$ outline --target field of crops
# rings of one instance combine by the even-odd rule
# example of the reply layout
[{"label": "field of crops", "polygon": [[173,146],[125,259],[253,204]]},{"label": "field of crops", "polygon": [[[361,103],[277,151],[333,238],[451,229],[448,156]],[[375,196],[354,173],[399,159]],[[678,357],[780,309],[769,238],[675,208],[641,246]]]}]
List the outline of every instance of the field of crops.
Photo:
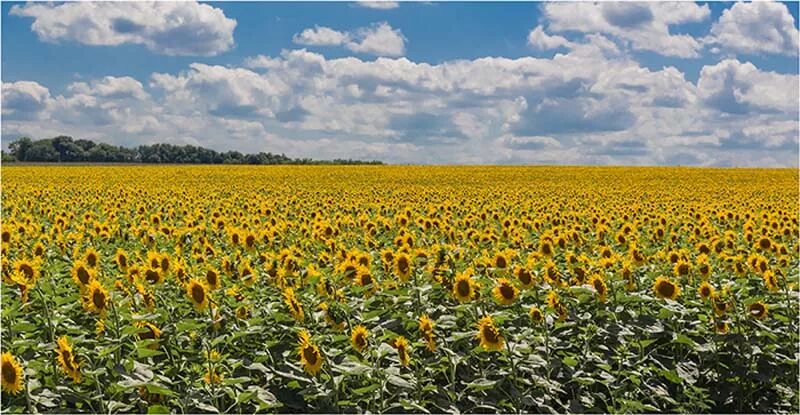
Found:
[{"label": "field of crops", "polygon": [[9,412],[707,412],[798,412],[798,179],[796,170],[548,167],[468,167],[20,166],[2,168],[2,409]]}]

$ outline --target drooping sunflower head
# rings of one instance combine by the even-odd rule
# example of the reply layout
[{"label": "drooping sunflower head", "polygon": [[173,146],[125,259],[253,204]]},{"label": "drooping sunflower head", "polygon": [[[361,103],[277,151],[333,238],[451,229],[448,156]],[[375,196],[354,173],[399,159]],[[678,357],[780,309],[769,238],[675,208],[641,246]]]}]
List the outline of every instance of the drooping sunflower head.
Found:
[{"label": "drooping sunflower head", "polygon": [[464,303],[471,301],[474,295],[475,287],[471,277],[472,273],[472,269],[468,269],[461,273],[458,273],[453,284],[453,294],[459,302]]},{"label": "drooping sunflower head", "polygon": [[778,291],[778,280],[774,273],[770,270],[766,270],[762,275],[765,284],[769,291],[775,292]]},{"label": "drooping sunflower head", "polygon": [[3,391],[16,395],[23,389],[23,372],[21,364],[17,360],[10,352],[4,352],[0,360],[0,382]]},{"label": "drooping sunflower head", "polygon": [[58,363],[63,371],[72,378],[75,383],[80,383],[81,379],[79,365],[75,360],[72,347],[67,336],[62,336],[57,341],[57,351],[56,349]]},{"label": "drooping sunflower head", "polygon": [[769,309],[768,305],[760,301],[758,301],[749,305],[748,308],[749,315],[754,318],[761,320],[765,319],[768,315]]},{"label": "drooping sunflower head", "polygon": [[534,306],[530,309],[529,313],[531,320],[535,323],[541,323],[544,319],[544,315],[540,308]]},{"label": "drooping sunflower head", "polygon": [[399,336],[392,341],[392,345],[398,352],[398,358],[402,366],[407,367],[410,362],[409,348],[409,344],[407,340],[404,336]]},{"label": "drooping sunflower head", "polygon": [[608,289],[604,279],[600,274],[593,274],[590,278],[588,282],[594,290],[600,302],[605,302],[607,294]]},{"label": "drooping sunflower head", "polygon": [[680,294],[680,287],[675,283],[669,279],[664,277],[658,277],[654,283],[653,288],[654,294],[659,298],[668,298],[674,301]]},{"label": "drooping sunflower head", "polygon": [[367,346],[368,344],[368,332],[367,328],[362,325],[358,325],[352,330],[351,335],[351,343],[354,349],[361,353]]},{"label": "drooping sunflower head", "polygon": [[504,305],[508,305],[513,304],[516,299],[518,295],[519,291],[511,282],[511,281],[505,278],[501,278],[497,280],[497,283],[493,289],[493,295],[496,301]]},{"label": "drooping sunflower head", "polygon": [[485,350],[501,350],[504,345],[504,339],[495,325],[491,316],[483,316],[478,323],[478,327],[477,338],[479,339],[481,347]]},{"label": "drooping sunflower head", "polygon": [[424,314],[419,317],[419,327],[420,331],[425,332],[432,332],[434,327],[434,323],[433,322],[427,314]]},{"label": "drooping sunflower head", "polygon": [[312,342],[309,334],[306,330],[302,330],[299,334],[298,349],[299,357],[305,371],[311,375],[314,376],[320,371],[322,363],[322,356],[319,347]]},{"label": "drooping sunflower head", "polygon": [[547,305],[555,310],[560,303],[561,305],[560,299],[558,293],[554,290],[552,290],[548,292],[547,299]]},{"label": "drooping sunflower head", "polygon": [[711,284],[706,281],[704,281],[699,285],[698,290],[698,292],[699,296],[703,299],[707,299],[712,297],[715,293],[715,289],[714,288]]},{"label": "drooping sunflower head", "polygon": [[200,280],[193,278],[188,283],[186,286],[186,291],[187,295],[198,312],[203,312],[208,304],[209,302],[209,296],[207,288]]},{"label": "drooping sunflower head", "polygon": [[287,287],[283,291],[284,302],[288,307],[290,312],[295,319],[299,321],[304,321],[304,313],[302,305],[295,295],[293,288]]}]

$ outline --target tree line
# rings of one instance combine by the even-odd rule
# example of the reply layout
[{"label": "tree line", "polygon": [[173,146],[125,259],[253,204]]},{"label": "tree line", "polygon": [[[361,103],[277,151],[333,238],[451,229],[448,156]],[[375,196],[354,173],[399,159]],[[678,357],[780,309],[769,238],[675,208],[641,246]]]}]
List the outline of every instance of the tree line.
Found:
[{"label": "tree line", "polygon": [[368,161],[347,159],[319,160],[308,158],[290,158],[285,155],[261,152],[253,154],[246,154],[236,151],[219,152],[199,146],[163,144],[141,145],[135,148],[129,148],[83,139],[76,140],[68,136],[59,136],[53,138],[34,140],[27,137],[20,138],[9,144],[9,152],[2,151],[2,162],[81,162],[183,164],[248,164],[259,165],[292,164],[296,165],[311,164],[356,165],[366,164],[379,165],[384,163],[376,160]]}]

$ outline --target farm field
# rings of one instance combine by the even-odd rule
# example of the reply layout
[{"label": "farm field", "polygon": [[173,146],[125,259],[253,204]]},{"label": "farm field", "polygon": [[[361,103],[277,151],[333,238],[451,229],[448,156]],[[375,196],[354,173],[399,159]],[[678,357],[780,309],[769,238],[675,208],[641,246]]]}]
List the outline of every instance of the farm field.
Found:
[{"label": "farm field", "polygon": [[15,166],[2,168],[2,409],[7,412],[237,412],[486,412],[800,412],[798,389],[798,178],[796,169],[724,169],[578,167],[259,166]]}]

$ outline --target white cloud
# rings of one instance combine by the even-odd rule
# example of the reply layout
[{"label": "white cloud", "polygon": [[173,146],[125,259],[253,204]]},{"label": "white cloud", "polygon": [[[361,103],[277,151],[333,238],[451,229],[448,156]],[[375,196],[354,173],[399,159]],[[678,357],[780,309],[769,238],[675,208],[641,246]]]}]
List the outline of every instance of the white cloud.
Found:
[{"label": "white cloud", "polygon": [[300,45],[319,46],[337,46],[342,45],[348,42],[350,37],[348,33],[340,32],[327,27],[314,26],[316,28],[308,28],[293,36],[293,42]]},{"label": "white cloud", "polygon": [[535,48],[541,50],[549,50],[561,47],[570,47],[572,44],[564,37],[556,35],[549,35],[546,33],[541,25],[531,31],[528,36],[528,43]]},{"label": "white cloud", "polygon": [[13,5],[9,14],[34,18],[31,28],[41,40],[48,42],[72,41],[95,46],[101,45],[110,46],[124,44],[141,44],[156,53],[168,55],[187,55],[212,56],[228,50],[234,45],[233,32],[237,22],[225,16],[221,9],[193,1],[181,2],[70,2],[61,4],[41,3],[29,3],[23,6]]},{"label": "white cloud", "polygon": [[698,82],[693,84],[677,68],[649,69],[616,50],[616,44],[602,35],[589,35],[551,58],[524,57],[515,59],[493,57],[428,64],[401,58],[379,57],[370,61],[352,57],[332,59],[306,50],[287,50],[278,55],[247,58],[243,67],[195,63],[176,73],[154,73],[146,83],[128,77],[110,77],[73,83],[56,96],[43,85],[21,82],[3,84],[3,142],[22,134],[43,137],[66,134],[132,146],[153,141],[194,144],[222,150],[282,152],[294,157],[335,158],[374,158],[397,163],[477,163],[670,164],[797,165],[798,76],[762,71],[751,63],[728,60],[702,68]]},{"label": "white cloud", "polygon": [[5,83],[2,84],[2,117],[7,120],[10,119],[37,119],[41,113],[45,110],[51,98],[49,89],[35,82],[25,81],[17,81],[19,82]]},{"label": "white cloud", "polygon": [[565,32],[600,33],[611,35],[628,43],[634,49],[652,51],[663,55],[686,58],[697,57],[702,46],[701,42],[689,35],[683,34],[674,34],[670,32],[670,25],[703,21],[709,17],[710,11],[708,5],[700,6],[693,2],[654,2],[646,3],[630,2],[572,3],[563,2],[559,3],[547,3],[542,6],[543,16],[549,31],[558,33]]},{"label": "white cloud", "polygon": [[780,54],[796,56],[798,52],[798,39],[800,35],[795,25],[794,18],[785,4],[769,2],[753,2],[751,3],[735,3],[731,8],[724,10],[718,21],[711,27],[711,34],[707,40],[710,43],[719,44],[723,50],[728,50],[737,53],[758,55],[767,53],[774,54]]},{"label": "white cloud", "polygon": [[713,65],[703,67],[698,82],[698,94],[708,105],[725,113],[740,114],[748,114],[764,112],[780,112],[789,113],[797,110],[799,101],[798,92],[798,76],[760,71],[756,66],[749,62],[741,62],[735,59],[727,59]]},{"label": "white cloud", "polygon": [[371,26],[360,28],[351,32],[342,32],[326,27],[307,28],[292,38],[294,43],[307,46],[343,46],[354,52],[382,56],[402,56],[405,52],[405,45],[406,39],[399,29],[393,29],[387,22],[381,22]]},{"label": "white cloud", "polygon": [[375,9],[380,9],[385,10],[398,8],[400,4],[396,1],[382,0],[376,1],[357,1],[356,4],[363,7]]}]

